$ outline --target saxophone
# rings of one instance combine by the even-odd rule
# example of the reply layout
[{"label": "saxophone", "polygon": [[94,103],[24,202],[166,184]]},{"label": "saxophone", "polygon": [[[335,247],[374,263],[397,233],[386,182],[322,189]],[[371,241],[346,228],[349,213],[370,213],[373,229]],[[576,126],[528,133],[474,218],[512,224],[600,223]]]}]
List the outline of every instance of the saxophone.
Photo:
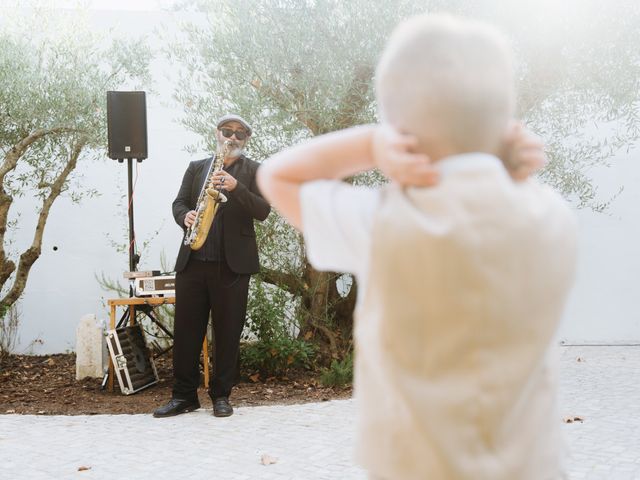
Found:
[{"label": "saxophone", "polygon": [[223,169],[224,159],[228,154],[233,143],[229,140],[224,142],[223,148],[221,153],[216,155],[211,164],[204,184],[199,195],[196,210],[196,218],[193,224],[187,228],[185,235],[184,244],[189,246],[193,250],[199,250],[203,245],[208,235],[220,203],[226,202],[227,198],[221,191],[212,186],[213,178],[215,173]]}]

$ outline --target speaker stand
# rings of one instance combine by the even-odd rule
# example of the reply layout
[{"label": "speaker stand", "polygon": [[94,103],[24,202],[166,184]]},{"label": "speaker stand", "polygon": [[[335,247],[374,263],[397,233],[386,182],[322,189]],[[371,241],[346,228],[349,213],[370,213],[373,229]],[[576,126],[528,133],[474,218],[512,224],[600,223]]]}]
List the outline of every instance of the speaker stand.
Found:
[{"label": "speaker stand", "polygon": [[[129,228],[129,246],[128,250],[129,260],[129,272],[136,271],[140,258],[139,254],[135,253],[135,236],[134,223],[133,200],[133,158],[127,158],[128,193],[128,209],[127,209]],[[124,326],[129,318],[129,310],[127,309],[117,324],[118,328]],[[110,371],[106,371],[101,386],[102,391],[107,385],[107,383],[110,379]],[[129,298],[134,298],[134,289],[133,282],[130,281],[129,288]],[[132,326],[135,321],[135,311],[134,309],[133,319],[130,319]],[[118,163],[123,163],[123,159],[118,159]],[[143,161],[138,158],[138,162]]]},{"label": "speaker stand", "polygon": [[[133,182],[132,178],[133,174],[133,158],[127,158],[128,182],[128,209],[129,231],[129,271],[136,271],[140,259],[140,255],[135,252],[135,240],[133,202]],[[133,289],[130,284],[130,297],[133,297]]]}]

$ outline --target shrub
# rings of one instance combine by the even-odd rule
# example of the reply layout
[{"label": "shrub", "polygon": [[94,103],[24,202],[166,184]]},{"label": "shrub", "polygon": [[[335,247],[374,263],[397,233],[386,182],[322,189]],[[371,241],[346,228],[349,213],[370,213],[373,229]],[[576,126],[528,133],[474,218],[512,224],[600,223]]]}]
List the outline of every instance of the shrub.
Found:
[{"label": "shrub", "polygon": [[296,323],[292,305],[290,305],[291,295],[276,287],[263,281],[257,275],[251,282],[247,310],[247,322],[243,336],[244,340],[252,340],[269,341],[278,336],[286,336],[293,337]]},{"label": "shrub", "polygon": [[240,350],[240,362],[242,371],[249,374],[258,372],[262,377],[279,376],[285,376],[289,371],[296,370],[311,369],[316,352],[314,344],[284,335],[279,335],[274,337],[251,342],[243,343]]},{"label": "shrub", "polygon": [[352,383],[353,379],[353,355],[350,353],[341,360],[333,360],[329,368],[324,368],[321,373],[320,378],[321,383],[325,386],[344,386]]}]

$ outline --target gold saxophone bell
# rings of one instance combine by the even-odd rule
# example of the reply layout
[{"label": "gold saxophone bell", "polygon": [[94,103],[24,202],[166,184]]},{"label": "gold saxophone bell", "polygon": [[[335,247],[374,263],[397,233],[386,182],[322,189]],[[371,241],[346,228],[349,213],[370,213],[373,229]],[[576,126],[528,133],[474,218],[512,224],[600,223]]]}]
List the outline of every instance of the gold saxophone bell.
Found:
[{"label": "gold saxophone bell", "polygon": [[208,188],[206,191],[207,195],[214,201],[218,203],[223,203],[227,202],[227,198],[221,191],[216,188],[212,187],[213,188]]}]

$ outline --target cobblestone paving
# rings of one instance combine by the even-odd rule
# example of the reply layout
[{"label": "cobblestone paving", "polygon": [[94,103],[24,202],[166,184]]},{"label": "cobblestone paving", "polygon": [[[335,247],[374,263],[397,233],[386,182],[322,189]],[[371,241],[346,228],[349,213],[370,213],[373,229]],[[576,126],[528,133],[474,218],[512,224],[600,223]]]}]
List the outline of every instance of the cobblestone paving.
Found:
[{"label": "cobblestone paving", "polygon": [[[239,408],[232,417],[221,419],[213,417],[210,409],[167,419],[154,419],[150,415],[50,416],[0,415],[0,479],[127,479],[312,480],[316,479],[363,480],[367,477],[352,461],[354,403],[350,399],[305,405]],[[606,480],[640,480],[640,347],[563,347],[561,351],[562,370],[560,402],[563,418],[581,418],[563,425],[571,452],[567,462],[571,479]]]},{"label": "cobblestone paving", "polygon": [[584,420],[565,424],[564,428],[570,449],[570,457],[567,464],[571,479],[604,480],[640,480],[640,346],[612,347],[589,347],[562,347],[560,386],[560,405],[564,418],[577,416]]}]

